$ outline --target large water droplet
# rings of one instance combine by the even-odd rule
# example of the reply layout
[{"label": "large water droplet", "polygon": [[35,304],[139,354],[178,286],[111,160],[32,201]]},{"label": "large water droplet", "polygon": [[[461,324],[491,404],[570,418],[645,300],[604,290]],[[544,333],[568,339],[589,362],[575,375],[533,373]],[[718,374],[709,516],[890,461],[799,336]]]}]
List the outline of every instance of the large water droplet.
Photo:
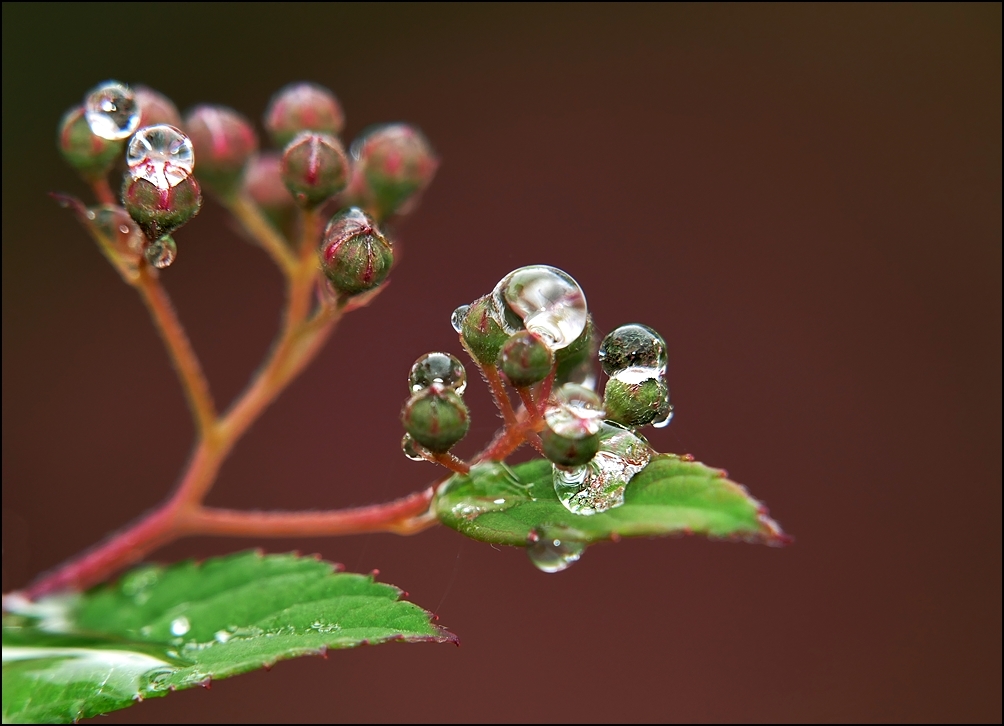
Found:
[{"label": "large water droplet", "polygon": [[172,635],[179,637],[183,636],[189,632],[191,628],[191,624],[187,617],[181,616],[173,620],[170,625],[170,631]]},{"label": "large water droplet", "polygon": [[572,439],[590,436],[599,432],[604,414],[602,400],[595,392],[583,386],[567,382],[554,392],[553,400],[549,403],[544,413],[545,422],[550,430],[561,436]]},{"label": "large water droplet", "polygon": [[650,378],[656,378],[665,374],[668,360],[666,345],[664,339],[654,330],[646,326],[638,324],[629,324],[618,327],[604,338],[599,349],[598,356],[604,371],[609,376],[618,378],[627,384],[636,384]]},{"label": "large water droplet", "polygon": [[467,379],[465,368],[459,359],[447,353],[439,352],[433,352],[421,356],[413,365],[409,374],[408,384],[410,392],[416,393],[427,388],[433,384],[438,383],[455,390],[458,395],[462,395],[466,389]]},{"label": "large water droplet", "polygon": [[606,422],[601,424],[601,439],[598,452],[587,464],[573,468],[553,467],[553,483],[558,498],[571,513],[589,515],[607,511],[624,503],[624,491],[631,478],[648,464],[651,457],[650,448],[644,440],[627,429]]},{"label": "large water droplet", "polygon": [[584,330],[587,323],[587,309],[585,297],[578,283],[570,276],[560,269],[544,265],[535,265],[516,269],[499,282],[493,293],[494,302],[500,313],[500,325],[509,332],[517,332],[513,321],[505,320],[510,312],[518,318],[526,329],[537,334],[554,350],[565,348],[577,339]]},{"label": "large water droplet", "polygon": [[539,530],[533,530],[528,538],[527,551],[530,561],[540,570],[547,573],[553,573],[563,571],[579,560],[586,548],[585,544]]},{"label": "large water droplet", "polygon": [[463,322],[467,315],[472,305],[461,305],[452,312],[451,319],[451,325],[457,333],[461,333]]},{"label": "large water droplet", "polygon": [[181,131],[173,126],[162,124],[140,129],[130,141],[127,151],[126,159],[130,174],[134,179],[141,178],[153,183],[158,189],[168,189],[187,179],[194,169],[194,151],[190,139]]},{"label": "large water droplet", "polygon": [[139,125],[140,111],[133,91],[127,86],[116,81],[106,81],[92,90],[85,99],[85,118],[92,132],[98,137],[109,140],[119,140],[127,138],[133,134]]},{"label": "large water droplet", "polygon": [[424,461],[425,457],[417,450],[416,443],[410,434],[405,434],[401,441],[401,445],[402,451],[407,458],[414,461]]},{"label": "large water droplet", "polygon": [[144,251],[145,256],[150,265],[158,269],[163,269],[171,265],[177,257],[177,245],[171,236],[166,236],[154,241],[150,242]]}]

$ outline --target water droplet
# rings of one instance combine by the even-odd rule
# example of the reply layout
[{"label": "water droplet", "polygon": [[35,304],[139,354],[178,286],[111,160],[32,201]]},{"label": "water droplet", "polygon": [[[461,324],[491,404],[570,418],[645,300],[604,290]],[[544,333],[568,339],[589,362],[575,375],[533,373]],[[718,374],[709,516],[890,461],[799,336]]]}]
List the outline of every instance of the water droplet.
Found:
[{"label": "water droplet", "polygon": [[471,307],[471,305],[462,305],[455,309],[451,316],[451,325],[457,333],[461,333],[463,321]]},{"label": "water droplet", "polygon": [[170,631],[172,635],[179,637],[183,636],[189,632],[191,628],[191,624],[187,617],[182,616],[173,620],[170,625]]},{"label": "water droplet", "polygon": [[594,391],[573,383],[565,383],[554,392],[553,399],[546,408],[544,416],[548,428],[558,435],[570,438],[580,438],[592,435],[600,431],[603,415],[603,407],[602,400]]},{"label": "water droplet", "polygon": [[101,205],[89,209],[87,213],[88,218],[93,222],[95,227],[115,248],[119,253],[136,260],[142,255],[147,242],[146,238],[124,208],[114,205]]},{"label": "water droplet", "polygon": [[416,449],[416,443],[410,434],[405,434],[401,441],[401,447],[404,454],[408,459],[415,461],[424,461],[425,457]]},{"label": "water droplet", "polygon": [[438,383],[455,390],[458,395],[462,395],[466,389],[467,381],[466,371],[461,361],[454,356],[444,352],[433,352],[421,356],[413,365],[409,374],[408,384],[410,392],[416,393],[427,388],[433,384]]},{"label": "water droplet", "polygon": [[618,327],[604,338],[599,349],[598,356],[604,371],[608,376],[616,377],[628,384],[636,384],[650,378],[656,378],[665,374],[668,362],[667,349],[664,339],[654,330],[646,326],[638,324],[629,324]]},{"label": "water droplet", "polygon": [[127,151],[126,159],[130,175],[135,179],[142,178],[153,184],[159,189],[168,189],[187,179],[194,169],[194,151],[190,139],[176,127],[164,124],[141,128],[130,141]]},{"label": "water droplet", "polygon": [[651,457],[651,452],[647,442],[627,429],[605,422],[601,426],[599,450],[587,464],[569,468],[553,466],[553,484],[559,499],[570,512],[582,515],[589,515],[607,511],[624,503],[624,491],[630,479],[647,465]]},{"label": "water droplet", "polygon": [[166,236],[154,241],[150,242],[144,251],[145,256],[150,265],[158,269],[163,269],[171,265],[177,257],[177,245],[171,236]]},{"label": "water droplet", "polygon": [[560,537],[537,530],[533,530],[528,538],[527,551],[529,558],[535,567],[546,573],[556,573],[566,569],[579,560],[586,548],[584,543]]},{"label": "water droplet", "polygon": [[232,634],[225,630],[219,630],[214,634],[214,638],[217,642],[222,644],[227,642],[232,636]]},{"label": "water droplet", "polygon": [[109,140],[119,140],[127,138],[136,131],[140,120],[140,111],[133,91],[127,86],[116,81],[107,81],[94,88],[85,99],[85,118],[92,132],[98,137]]},{"label": "water droplet", "polygon": [[674,414],[674,409],[667,396],[664,406],[660,409],[656,419],[652,423],[651,425],[656,428],[665,428],[671,421]]},{"label": "water droplet", "polygon": [[511,334],[518,329],[508,317],[511,312],[518,318],[526,329],[537,334],[554,350],[565,348],[576,340],[583,332],[587,323],[587,309],[585,297],[581,288],[573,278],[560,269],[544,265],[535,265],[516,269],[499,282],[492,295],[500,314],[499,324]]}]

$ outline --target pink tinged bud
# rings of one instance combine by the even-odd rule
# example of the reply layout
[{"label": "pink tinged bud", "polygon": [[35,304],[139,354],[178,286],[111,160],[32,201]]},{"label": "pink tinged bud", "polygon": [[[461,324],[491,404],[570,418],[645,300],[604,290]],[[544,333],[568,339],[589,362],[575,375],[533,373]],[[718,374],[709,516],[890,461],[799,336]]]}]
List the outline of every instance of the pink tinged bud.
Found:
[{"label": "pink tinged bud", "polygon": [[417,128],[406,124],[389,124],[373,128],[352,144],[351,154],[355,163],[350,191],[351,196],[379,219],[384,219],[396,213],[406,213],[412,209],[435,175],[439,162],[427,140]]},{"label": "pink tinged bud", "polygon": [[348,161],[340,142],[331,135],[308,132],[301,132],[284,150],[281,163],[281,172],[284,183],[297,202],[304,206],[316,206],[344,189],[348,179]]},{"label": "pink tinged bud", "polygon": [[99,137],[93,133],[85,117],[83,106],[70,109],[61,120],[57,142],[64,159],[86,179],[91,180],[101,177],[108,171],[123,151],[125,141],[117,140],[109,140]]},{"label": "pink tinged bud", "polygon": [[140,114],[139,128],[161,124],[166,124],[177,127],[182,125],[181,116],[175,104],[169,98],[155,90],[145,86],[136,86],[134,90],[135,98]]},{"label": "pink tinged bud", "polygon": [[150,240],[157,240],[178,229],[198,213],[201,207],[202,199],[200,188],[194,176],[188,176],[172,186],[157,185],[144,177],[127,177],[123,187],[123,204],[126,210]]},{"label": "pink tinged bud", "polygon": [[258,147],[258,139],[250,121],[234,110],[223,106],[201,105],[188,112],[184,125],[199,158],[198,177],[214,191],[226,195],[236,190],[243,174],[245,166]]},{"label": "pink tinged bud", "polygon": [[294,200],[282,179],[281,162],[281,154],[274,152],[264,152],[253,157],[246,168],[244,176],[244,188],[248,195],[263,209],[278,211],[294,207]]},{"label": "pink tinged bud", "polygon": [[344,296],[355,295],[375,288],[386,278],[393,263],[393,252],[390,244],[369,216],[357,208],[350,208],[335,215],[326,227],[319,251],[322,269],[334,288]]},{"label": "pink tinged bud", "polygon": [[310,131],[337,136],[344,126],[344,114],[338,100],[328,89],[312,83],[301,82],[288,85],[273,96],[264,118],[264,125],[278,146],[286,146],[299,132]]}]

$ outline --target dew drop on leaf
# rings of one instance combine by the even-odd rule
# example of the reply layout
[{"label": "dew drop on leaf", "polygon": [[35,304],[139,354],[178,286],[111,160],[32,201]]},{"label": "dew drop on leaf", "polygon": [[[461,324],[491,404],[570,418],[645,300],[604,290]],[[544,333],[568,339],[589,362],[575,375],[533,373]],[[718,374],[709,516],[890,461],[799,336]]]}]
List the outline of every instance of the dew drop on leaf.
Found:
[{"label": "dew drop on leaf", "polygon": [[579,560],[586,548],[584,543],[563,538],[537,530],[533,530],[528,538],[527,551],[531,563],[540,570],[547,573],[556,573],[566,569]]},{"label": "dew drop on leaf", "polygon": [[109,140],[122,140],[132,135],[138,127],[140,119],[140,111],[133,91],[127,86],[116,81],[106,81],[92,90],[85,99],[85,118],[92,132],[98,137]]},{"label": "dew drop on leaf", "polygon": [[556,494],[566,509],[575,514],[589,515],[600,513],[624,504],[624,491],[631,478],[647,466],[651,457],[651,451],[647,443],[629,430],[610,423],[602,423],[601,428],[599,450],[587,464],[575,467],[553,466],[553,482]]}]

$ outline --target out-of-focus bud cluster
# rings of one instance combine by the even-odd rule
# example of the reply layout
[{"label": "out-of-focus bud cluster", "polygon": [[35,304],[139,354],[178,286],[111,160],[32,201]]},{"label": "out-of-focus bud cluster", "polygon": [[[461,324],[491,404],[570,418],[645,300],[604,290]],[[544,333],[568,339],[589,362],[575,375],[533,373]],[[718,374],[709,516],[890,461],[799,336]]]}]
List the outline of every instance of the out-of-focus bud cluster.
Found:
[{"label": "out-of-focus bud cluster", "polygon": [[[239,202],[239,195],[258,206],[268,219],[287,236],[292,236],[294,207],[342,209],[331,221],[321,247],[321,267],[340,296],[346,297],[370,290],[384,280],[393,260],[390,244],[374,224],[411,210],[433,176],[439,163],[422,133],[402,123],[373,127],[355,142],[351,161],[338,137],[346,123],[342,107],[333,93],[320,85],[304,82],[289,84],[273,96],[263,117],[264,128],[279,150],[259,152],[259,140],[252,121],[233,109],[218,105],[197,105],[182,118],[174,102],[154,89],[107,81],[91,89],[80,106],[69,110],[60,125],[58,145],[65,158],[88,182],[100,186],[126,151],[127,167],[122,185],[122,205],[148,239],[149,263],[164,266],[174,259],[176,247],[170,235],[200,210],[203,186],[229,205]],[[355,235],[343,228],[363,213],[370,232]]]}]

